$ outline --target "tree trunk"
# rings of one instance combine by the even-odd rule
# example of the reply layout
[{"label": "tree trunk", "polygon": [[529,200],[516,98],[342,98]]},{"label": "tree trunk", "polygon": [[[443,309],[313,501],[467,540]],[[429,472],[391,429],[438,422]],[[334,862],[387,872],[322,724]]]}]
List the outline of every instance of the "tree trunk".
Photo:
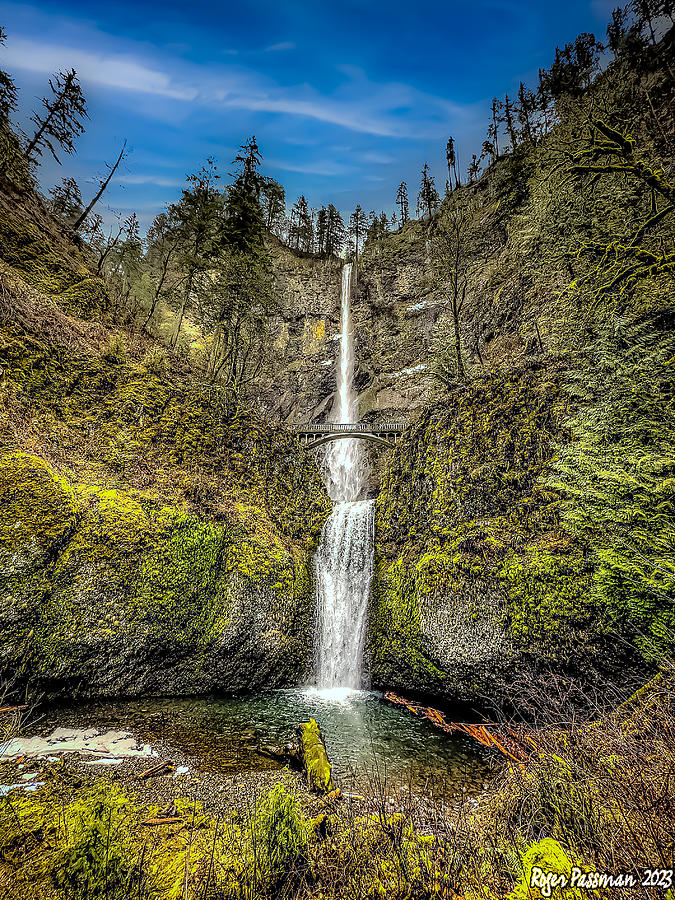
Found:
[{"label": "tree trunk", "polygon": [[465,378],[465,373],[461,351],[461,337],[459,325],[459,308],[456,295],[454,295],[452,305],[454,332],[455,353],[456,357],[458,378],[463,379]]},{"label": "tree trunk", "polygon": [[29,159],[32,152],[35,148],[57,111],[58,111],[63,100],[72,83],[72,76],[70,73],[66,78],[63,90],[57,97],[52,106],[48,107],[49,113],[47,117],[43,122],[28,145],[24,153],[24,158]]},{"label": "tree trunk", "polygon": [[107,188],[108,185],[124,156],[126,145],[126,139],[117,160],[106,179],[102,182],[99,190],[87,207],[73,225],[73,230],[77,231],[86,219],[93,208]]}]

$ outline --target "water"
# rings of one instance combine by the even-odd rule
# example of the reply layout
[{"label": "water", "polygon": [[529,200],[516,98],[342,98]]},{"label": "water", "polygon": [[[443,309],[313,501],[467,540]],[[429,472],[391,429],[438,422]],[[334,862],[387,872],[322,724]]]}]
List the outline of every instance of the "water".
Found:
[{"label": "water", "polygon": [[374,510],[372,501],[337,502],[324,527],[320,545],[314,561],[318,609],[317,683],[321,688],[356,689],[361,688],[363,651],[367,625],[367,610],[373,566],[373,544]]},{"label": "water", "polygon": [[[324,471],[329,495],[334,502],[334,507],[323,529],[320,545],[314,560],[317,606],[316,681],[318,687],[331,690],[359,689],[362,685],[362,663],[367,623],[367,610],[373,566],[374,524],[374,502],[361,499],[365,473],[364,461],[359,439],[345,438],[329,443],[324,460]],[[346,264],[342,271],[340,356],[337,375],[337,403],[333,421],[344,424],[355,424],[357,416],[357,400],[353,387],[354,357],[350,304],[352,265]]]},{"label": "water", "polygon": [[[357,398],[353,389],[354,358],[353,337],[351,318],[351,288],[352,264],[346,264],[342,269],[341,306],[340,358],[337,370],[337,402],[333,416],[334,422],[344,424],[356,424],[358,409]],[[354,502],[360,498],[364,477],[364,464],[360,441],[354,438],[344,438],[329,443],[325,454],[323,467],[329,496],[334,502]]]},{"label": "water", "polygon": [[50,734],[55,727],[130,731],[141,746],[147,743],[159,751],[159,759],[173,759],[172,750],[186,757],[191,769],[224,773],[252,772],[281,768],[279,764],[258,751],[262,745],[282,745],[293,739],[296,725],[313,717],[321,724],[336,779],[341,788],[372,796],[376,781],[385,781],[388,794],[410,789],[416,796],[447,800],[479,791],[488,771],[486,757],[478,744],[462,734],[447,735],[398,708],[387,705],[378,695],[364,692],[303,690],[292,689],[239,698],[178,698],[104,702],[63,706],[46,715],[36,729],[26,728],[27,734]]}]

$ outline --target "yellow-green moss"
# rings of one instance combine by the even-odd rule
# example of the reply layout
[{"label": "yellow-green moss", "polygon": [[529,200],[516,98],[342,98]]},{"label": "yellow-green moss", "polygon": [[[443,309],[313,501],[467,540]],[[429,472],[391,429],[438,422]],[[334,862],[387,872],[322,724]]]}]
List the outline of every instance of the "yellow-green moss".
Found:
[{"label": "yellow-green moss", "polygon": [[298,734],[300,745],[300,751],[309,789],[322,795],[334,789],[332,778],[331,766],[327,754],[324,739],[318,724],[312,717],[309,722],[301,723],[298,728]]},{"label": "yellow-green moss", "polygon": [[15,575],[27,568],[46,562],[47,557],[74,529],[78,508],[74,491],[63,477],[59,476],[44,460],[22,452],[3,453],[0,457],[0,576]]},{"label": "yellow-green moss", "polygon": [[544,898],[557,898],[557,900],[581,900],[588,896],[588,892],[568,887],[573,867],[576,863],[554,838],[545,838],[529,846],[522,857],[523,874],[520,884],[509,896],[509,900],[544,900]]},{"label": "yellow-green moss", "polygon": [[564,543],[553,547],[530,545],[519,551],[512,549],[507,552],[499,572],[507,598],[508,627],[515,641],[522,646],[537,646],[541,653],[546,652],[555,659],[571,636],[578,640],[580,630],[593,623],[597,629],[601,626],[600,612],[591,599],[592,565],[588,557],[577,547]]}]

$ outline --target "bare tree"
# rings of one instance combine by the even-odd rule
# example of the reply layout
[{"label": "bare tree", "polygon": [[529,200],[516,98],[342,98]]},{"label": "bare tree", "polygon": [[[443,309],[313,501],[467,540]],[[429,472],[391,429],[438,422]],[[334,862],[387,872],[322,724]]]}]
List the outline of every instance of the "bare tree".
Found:
[{"label": "bare tree", "polygon": [[101,180],[99,186],[99,190],[84,211],[73,225],[73,230],[77,231],[81,226],[107,188],[112,178],[120,164],[125,157],[126,145],[126,140],[125,140],[119,155],[115,163],[112,167],[108,166],[110,170],[106,178]]},{"label": "bare tree", "polygon": [[454,361],[455,372],[450,374],[443,365],[434,374],[447,384],[454,378],[466,379],[466,371],[463,358],[461,330],[461,321],[467,295],[471,261],[476,249],[476,231],[474,224],[476,209],[475,204],[464,201],[445,211],[433,228],[432,237],[438,280],[447,292],[447,307],[452,320],[452,354]]}]

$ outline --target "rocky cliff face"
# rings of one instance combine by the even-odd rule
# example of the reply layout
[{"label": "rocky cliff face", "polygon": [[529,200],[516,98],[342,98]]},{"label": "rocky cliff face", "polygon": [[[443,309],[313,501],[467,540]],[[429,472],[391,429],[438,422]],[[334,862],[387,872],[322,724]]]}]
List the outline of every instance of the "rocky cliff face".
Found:
[{"label": "rocky cliff face", "polygon": [[89,310],[90,282],[96,282],[97,303],[106,304],[104,285],[92,277],[75,249],[65,260],[49,234],[14,213],[3,234],[15,249],[3,252],[14,264],[0,263],[0,631],[0,669],[4,675],[47,695],[84,696],[233,692],[297,683],[307,671],[313,649],[311,559],[330,505],[316,465],[289,435],[252,416],[229,412],[225,396],[177,357],[148,339],[80,315]]},{"label": "rocky cliff face", "polygon": [[339,348],[341,261],[334,258],[323,260],[302,257],[277,244],[273,249],[274,270],[279,311],[271,323],[270,351],[272,355],[270,376],[261,384],[257,396],[262,412],[273,421],[290,424],[327,420],[332,406],[335,387],[335,361]]}]

